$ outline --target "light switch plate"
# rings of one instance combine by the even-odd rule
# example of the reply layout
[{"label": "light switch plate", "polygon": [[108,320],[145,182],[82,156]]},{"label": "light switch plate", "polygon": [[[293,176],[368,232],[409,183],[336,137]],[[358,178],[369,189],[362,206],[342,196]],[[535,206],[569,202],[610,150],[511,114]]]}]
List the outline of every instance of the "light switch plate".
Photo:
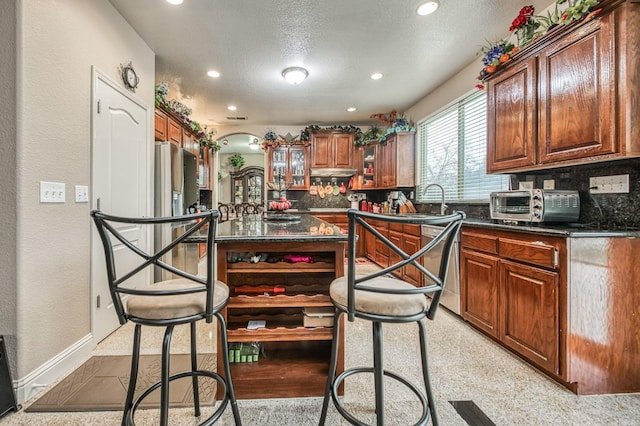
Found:
[{"label": "light switch plate", "polygon": [[543,189],[550,190],[556,189],[555,188],[555,180],[553,179],[545,179],[543,182]]},{"label": "light switch plate", "polygon": [[533,189],[533,186],[534,182],[532,181],[523,181],[519,182],[519,190],[529,190]]},{"label": "light switch plate", "polygon": [[84,185],[75,185],[75,202],[78,203],[89,203],[88,186]]},{"label": "light switch plate", "polygon": [[40,203],[65,203],[65,183],[48,182],[42,181],[40,183]]}]

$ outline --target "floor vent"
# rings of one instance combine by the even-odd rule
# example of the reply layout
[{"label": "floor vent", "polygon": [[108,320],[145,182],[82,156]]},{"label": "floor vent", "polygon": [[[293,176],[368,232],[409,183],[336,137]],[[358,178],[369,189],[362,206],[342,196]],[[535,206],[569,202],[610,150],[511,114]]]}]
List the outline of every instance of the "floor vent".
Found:
[{"label": "floor vent", "polygon": [[229,120],[246,120],[249,118],[246,116],[227,116],[226,118]]}]

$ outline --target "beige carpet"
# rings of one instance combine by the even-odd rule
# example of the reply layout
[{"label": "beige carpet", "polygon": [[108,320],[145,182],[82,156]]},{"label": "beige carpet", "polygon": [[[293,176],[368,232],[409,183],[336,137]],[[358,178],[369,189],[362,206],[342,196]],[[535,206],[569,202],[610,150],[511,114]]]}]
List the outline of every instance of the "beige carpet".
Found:
[{"label": "beige carpet", "polygon": [[[131,356],[94,356],[42,396],[24,411],[31,412],[109,411],[123,410],[129,379]],[[159,380],[161,367],[161,355],[141,355],[136,393],[135,397]],[[189,407],[193,405],[191,378],[184,378],[170,382],[170,408]],[[202,404],[213,404],[215,393],[215,380],[207,378],[199,378],[200,400]],[[190,370],[190,356],[185,354],[171,356],[171,374]],[[201,354],[198,358],[198,369],[215,371],[215,356],[211,354]],[[140,409],[150,409],[159,407],[160,389],[156,390],[140,404]]]}]

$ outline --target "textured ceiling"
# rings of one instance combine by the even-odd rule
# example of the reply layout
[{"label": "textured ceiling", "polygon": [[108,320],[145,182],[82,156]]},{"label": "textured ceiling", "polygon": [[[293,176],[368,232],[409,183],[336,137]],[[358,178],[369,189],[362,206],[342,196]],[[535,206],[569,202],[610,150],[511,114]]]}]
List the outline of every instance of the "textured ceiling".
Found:
[{"label": "textured ceiling", "polygon": [[[369,118],[373,113],[407,109],[475,59],[477,51],[489,40],[494,41],[508,35],[509,26],[525,3],[514,0],[440,0],[440,7],[435,14],[421,17],[414,13],[421,0],[185,0],[181,6],[170,5],[164,0],[109,0],[156,54],[156,82],[168,81],[171,89],[168,98],[181,100],[193,109],[192,119],[206,125],[234,125],[226,116],[245,116],[249,118],[239,124],[274,126],[278,125],[337,124],[365,125],[372,122]],[[291,86],[281,78],[281,71],[288,66],[302,66],[308,69],[309,77],[299,86]],[[530,0],[538,12],[551,4],[550,0]],[[205,74],[210,68],[219,71],[222,77],[214,80]],[[374,72],[384,73],[384,79],[373,81],[368,77]],[[239,109],[232,113],[225,108],[231,103]],[[346,107],[357,107],[357,112],[346,112]],[[476,83],[470,80],[469,89]]]}]

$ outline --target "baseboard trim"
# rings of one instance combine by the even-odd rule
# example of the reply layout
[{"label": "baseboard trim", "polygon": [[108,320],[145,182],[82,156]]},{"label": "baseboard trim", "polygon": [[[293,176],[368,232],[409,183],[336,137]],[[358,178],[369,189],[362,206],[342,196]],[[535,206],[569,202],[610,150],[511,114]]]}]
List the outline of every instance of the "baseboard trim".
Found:
[{"label": "baseboard trim", "polygon": [[70,372],[70,370],[88,359],[96,345],[93,341],[94,340],[92,334],[88,334],[71,346],[46,362],[23,378],[13,381],[13,385],[16,393],[17,404],[22,404],[27,401],[40,390],[40,388],[48,386],[66,374]]}]

